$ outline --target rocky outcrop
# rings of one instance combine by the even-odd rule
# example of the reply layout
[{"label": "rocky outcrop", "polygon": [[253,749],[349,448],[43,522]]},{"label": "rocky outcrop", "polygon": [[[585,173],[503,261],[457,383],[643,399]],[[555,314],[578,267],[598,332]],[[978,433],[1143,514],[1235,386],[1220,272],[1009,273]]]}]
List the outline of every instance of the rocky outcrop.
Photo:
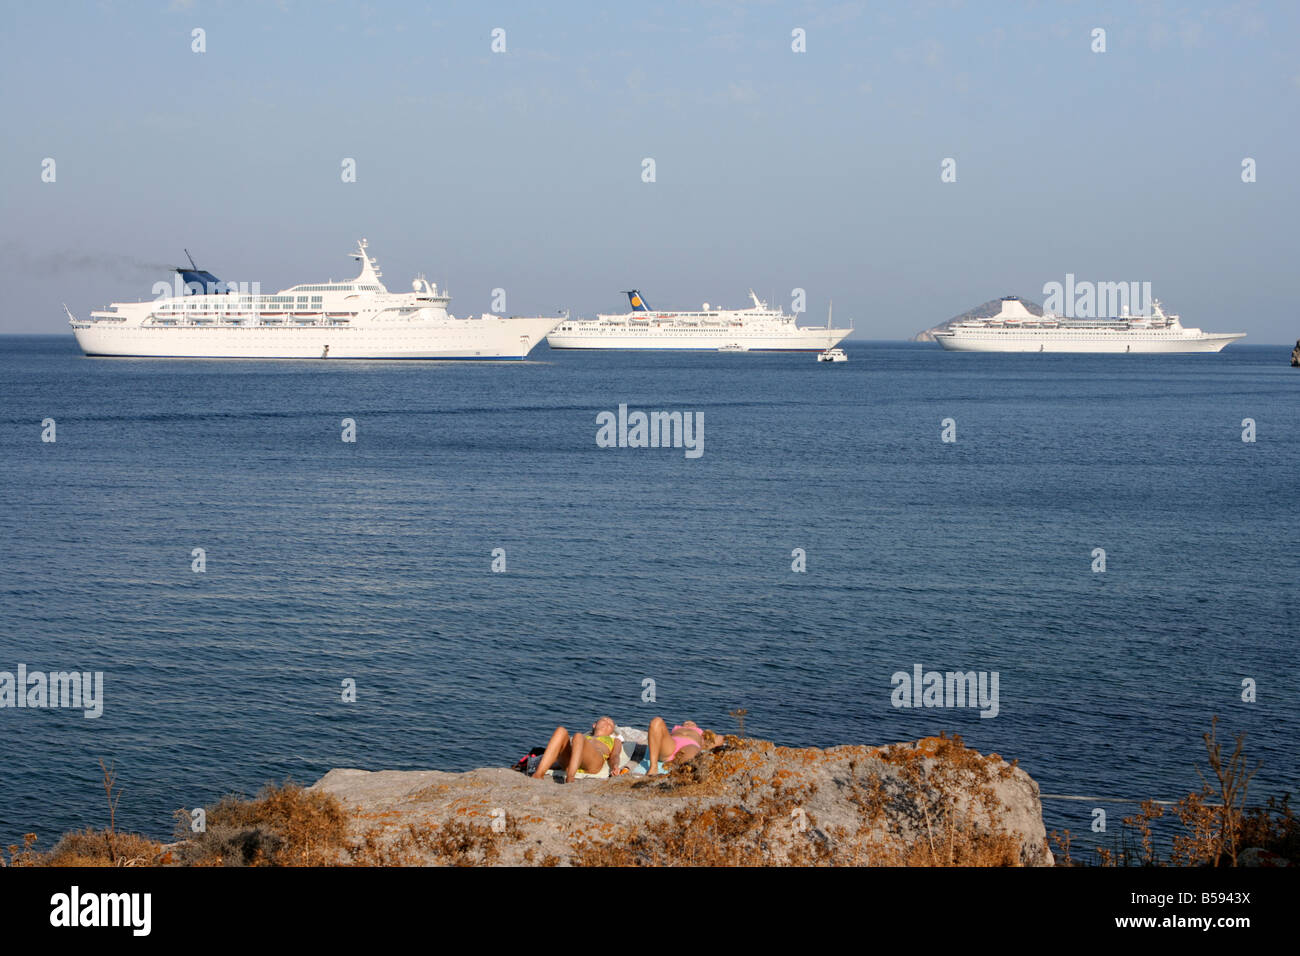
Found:
[{"label": "rocky outcrop", "polygon": [[1300,340],[1298,340],[1296,346],[1291,354],[1291,359],[1290,363],[1292,367],[1300,367]]},{"label": "rocky outcrop", "polygon": [[941,737],[881,747],[785,748],[766,741],[728,737],[726,745],[658,777],[628,775],[563,784],[530,778],[508,769],[482,769],[461,773],[333,769],[309,790],[334,795],[351,814],[352,862],[389,864],[616,865],[1051,865],[1037,783],[1022,770],[994,755],[981,755],[952,738]]}]

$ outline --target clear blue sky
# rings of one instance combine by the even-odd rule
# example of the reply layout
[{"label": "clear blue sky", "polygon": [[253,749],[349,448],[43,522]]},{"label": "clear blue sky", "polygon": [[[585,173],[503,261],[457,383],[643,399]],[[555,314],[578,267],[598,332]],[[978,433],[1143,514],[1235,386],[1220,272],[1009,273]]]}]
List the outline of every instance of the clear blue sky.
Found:
[{"label": "clear blue sky", "polygon": [[[656,308],[743,304],[748,287],[789,306],[791,288],[807,289],[810,321],[823,321],[827,301],[866,338],[901,338],[1002,293],[1036,297],[1049,280],[1144,281],[1190,325],[1249,333],[1248,343],[1295,341],[1300,332],[1294,285],[1300,170],[1300,5],[1292,3],[936,4],[673,3],[661,4],[161,2],[5,3],[0,11],[3,147],[0,157],[0,332],[65,332],[61,301],[80,313],[115,300],[148,298],[163,265],[183,262],[182,246],[222,279],[261,282],[264,289],[350,274],[354,239],[367,235],[390,288],[405,290],[416,271],[450,287],[453,312],[488,311],[493,287],[505,287],[511,314],[622,310],[621,289],[639,287]],[[943,158],[956,159],[957,182],[939,182]],[[1256,159],[1257,183],[1241,182],[1242,158]],[[343,158],[356,159],[357,183],[340,181]],[[491,53],[492,29],[505,29],[507,53]],[[641,182],[642,158],[655,159],[657,182]],[[1106,53],[1091,52],[1093,28],[1106,29]],[[193,28],[206,30],[206,53],[191,52]],[[805,29],[807,53],[792,52],[792,29]],[[56,160],[56,182],[40,181],[44,158]]]}]

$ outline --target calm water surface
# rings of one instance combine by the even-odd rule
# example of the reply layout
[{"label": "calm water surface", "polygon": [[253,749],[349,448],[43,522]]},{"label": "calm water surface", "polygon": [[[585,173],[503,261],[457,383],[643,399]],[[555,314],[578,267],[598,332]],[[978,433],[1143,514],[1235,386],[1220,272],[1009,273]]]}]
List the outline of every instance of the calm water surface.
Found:
[{"label": "calm water surface", "polygon": [[[728,710],[747,707],[746,732],[795,746],[890,742],[948,730],[980,749],[1017,758],[1049,794],[1175,798],[1196,787],[1201,734],[1216,713],[1262,763],[1252,795],[1296,789],[1300,729],[1300,378],[1283,347],[1235,346],[1216,356],[960,355],[921,345],[849,343],[849,364],[820,366],[808,355],[535,353],[525,364],[88,360],[63,336],[0,338],[0,668],[104,671],[104,716],[91,720],[72,710],[0,710],[0,844],[106,822],[98,759],[115,760],[123,787],[118,825],[165,837],[175,811],[289,776],[308,783],[333,767],[458,770],[509,763],[561,723],[578,729],[602,713],[643,727],[655,713],[734,730]],[[703,413],[705,453],[596,447],[596,414],[619,406]],[[999,711],[893,708],[891,674],[913,668],[999,672]],[[1047,827],[1087,831],[1092,803],[1046,800]],[[341,419],[356,419],[357,442],[340,441]],[[42,419],[57,420],[57,442],[40,441]],[[506,549],[507,572],[491,573],[492,549]],[[206,549],[206,573],[191,571],[191,549]],[[792,549],[806,550],[807,573],[791,572]],[[956,420],[957,442],[940,441],[941,420]],[[1256,420],[1258,441],[1241,441],[1243,418]],[[1106,573],[1092,572],[1093,548],[1106,549]],[[1242,702],[1243,679],[1257,682],[1258,702]],[[345,679],[357,681],[356,703],[340,700]],[[655,680],[656,702],[642,702],[644,679]]]}]

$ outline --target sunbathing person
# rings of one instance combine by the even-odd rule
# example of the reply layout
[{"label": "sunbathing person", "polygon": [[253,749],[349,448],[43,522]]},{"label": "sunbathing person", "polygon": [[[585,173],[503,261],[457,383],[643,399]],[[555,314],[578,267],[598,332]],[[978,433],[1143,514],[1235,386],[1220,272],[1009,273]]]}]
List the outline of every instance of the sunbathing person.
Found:
[{"label": "sunbathing person", "polygon": [[553,733],[533,775],[537,779],[543,778],[548,770],[557,762],[565,763],[565,781],[574,780],[579,770],[594,774],[599,773],[607,761],[612,775],[618,771],[623,749],[621,739],[615,736],[616,723],[608,716],[600,718],[593,724],[590,735],[576,733],[570,736],[564,727],[558,727]]},{"label": "sunbathing person", "polygon": [[663,718],[655,717],[650,723],[648,733],[647,756],[644,763],[649,774],[657,773],[657,763],[687,762],[702,751],[714,749],[723,743],[722,736],[699,727],[694,721],[688,720],[674,727],[670,732]]}]

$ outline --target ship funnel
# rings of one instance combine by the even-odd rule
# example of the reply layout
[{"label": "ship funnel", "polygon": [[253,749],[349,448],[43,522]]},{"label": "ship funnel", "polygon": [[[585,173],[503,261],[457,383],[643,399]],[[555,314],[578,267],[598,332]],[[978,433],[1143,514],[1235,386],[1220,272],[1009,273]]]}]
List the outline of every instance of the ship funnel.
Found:
[{"label": "ship funnel", "polygon": [[190,262],[190,268],[177,267],[173,270],[182,277],[184,288],[183,294],[211,294],[227,291],[223,282],[213,274],[198,267],[186,248],[185,253]]},{"label": "ship funnel", "polygon": [[1031,320],[1035,317],[1016,296],[1004,297],[1001,301],[1001,308],[996,318],[1000,320]]}]

